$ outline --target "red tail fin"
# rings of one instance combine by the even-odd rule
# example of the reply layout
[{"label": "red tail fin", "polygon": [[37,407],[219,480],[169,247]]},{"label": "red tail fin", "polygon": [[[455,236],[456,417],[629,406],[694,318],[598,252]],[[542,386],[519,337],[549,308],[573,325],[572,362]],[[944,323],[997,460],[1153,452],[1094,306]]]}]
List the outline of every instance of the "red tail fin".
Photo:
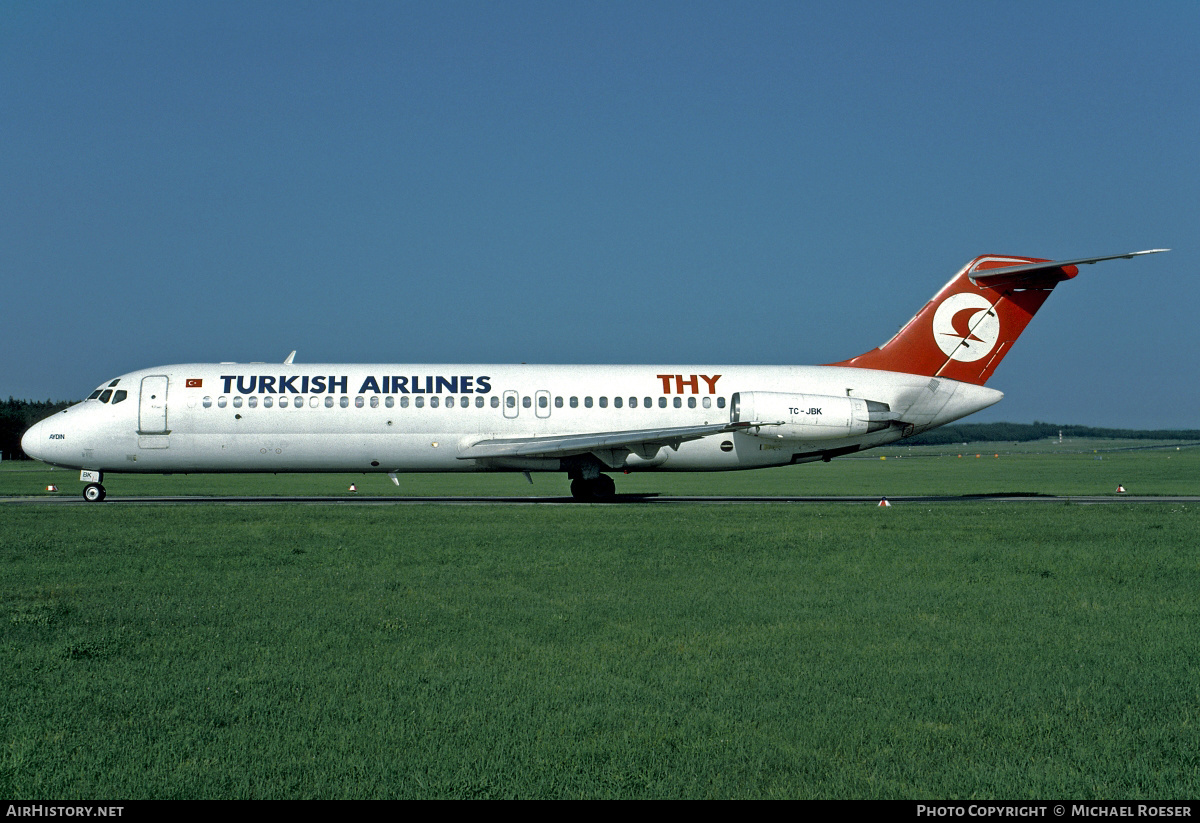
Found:
[{"label": "red tail fin", "polygon": [[883,370],[942,377],[983,386],[1057,284],[1078,275],[1078,265],[1163,251],[1158,249],[1122,255],[1055,262],[1036,258],[984,255],[971,260],[934,298],[887,343],[860,356],[830,365]]}]

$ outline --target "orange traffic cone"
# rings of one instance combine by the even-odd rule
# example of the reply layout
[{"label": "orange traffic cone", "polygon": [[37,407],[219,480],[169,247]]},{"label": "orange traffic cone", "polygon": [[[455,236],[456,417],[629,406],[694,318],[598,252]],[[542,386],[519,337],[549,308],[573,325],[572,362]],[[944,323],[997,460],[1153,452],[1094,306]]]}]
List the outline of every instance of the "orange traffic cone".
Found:
[{"label": "orange traffic cone", "polygon": [[891,505],[887,498],[883,497],[880,501],[878,505],[880,507],[890,507]]},{"label": "orange traffic cone", "polygon": [[1123,485],[1119,484],[1118,483],[1117,490],[1116,488],[1117,493],[1124,493],[1127,491],[1126,490]]},{"label": "orange traffic cone", "polygon": [[348,491],[352,492],[356,492],[357,490],[356,486],[355,484],[351,484],[348,489]]}]

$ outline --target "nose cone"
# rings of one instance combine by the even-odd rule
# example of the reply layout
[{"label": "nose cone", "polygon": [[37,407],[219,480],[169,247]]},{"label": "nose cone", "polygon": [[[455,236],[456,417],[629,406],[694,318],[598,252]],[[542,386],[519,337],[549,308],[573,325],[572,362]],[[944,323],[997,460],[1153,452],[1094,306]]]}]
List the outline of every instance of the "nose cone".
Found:
[{"label": "nose cone", "polygon": [[29,457],[45,461],[46,455],[47,432],[46,422],[43,421],[35,424],[26,431],[21,439],[21,449]]}]

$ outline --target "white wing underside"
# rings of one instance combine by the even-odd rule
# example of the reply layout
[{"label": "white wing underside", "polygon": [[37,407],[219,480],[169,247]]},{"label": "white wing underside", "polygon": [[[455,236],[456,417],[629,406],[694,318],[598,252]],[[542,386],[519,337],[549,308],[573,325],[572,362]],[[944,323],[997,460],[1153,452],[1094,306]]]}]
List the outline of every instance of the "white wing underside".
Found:
[{"label": "white wing underside", "polygon": [[758,422],[738,422],[692,426],[532,437],[486,439],[463,448],[458,455],[459,459],[518,457],[566,457],[602,451],[624,450],[638,454],[648,459],[664,446],[677,450],[681,443],[721,433],[729,433],[750,427],[771,424]]}]

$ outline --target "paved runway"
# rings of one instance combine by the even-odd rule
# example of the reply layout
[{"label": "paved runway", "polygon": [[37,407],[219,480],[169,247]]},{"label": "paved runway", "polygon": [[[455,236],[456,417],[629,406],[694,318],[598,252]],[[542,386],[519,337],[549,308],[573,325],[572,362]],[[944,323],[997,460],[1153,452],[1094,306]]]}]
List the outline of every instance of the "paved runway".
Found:
[{"label": "paved runway", "polygon": [[[610,499],[591,503],[580,503],[567,496],[482,497],[470,496],[438,497],[410,496],[366,496],[352,494],[340,496],[249,496],[227,497],[176,496],[164,497],[109,497],[102,503],[86,503],[80,495],[2,498],[0,504],[111,506],[161,504],[241,504],[264,505],[295,504],[336,505],[645,505],[668,504],[860,504],[880,505],[881,498],[873,496],[684,496],[619,494]],[[1160,503],[1175,504],[1200,503],[1200,496],[1137,496],[1112,494],[1097,496],[1011,495],[917,496],[888,497],[888,502],[895,506],[936,503],[1061,504],[1099,505]]]}]

